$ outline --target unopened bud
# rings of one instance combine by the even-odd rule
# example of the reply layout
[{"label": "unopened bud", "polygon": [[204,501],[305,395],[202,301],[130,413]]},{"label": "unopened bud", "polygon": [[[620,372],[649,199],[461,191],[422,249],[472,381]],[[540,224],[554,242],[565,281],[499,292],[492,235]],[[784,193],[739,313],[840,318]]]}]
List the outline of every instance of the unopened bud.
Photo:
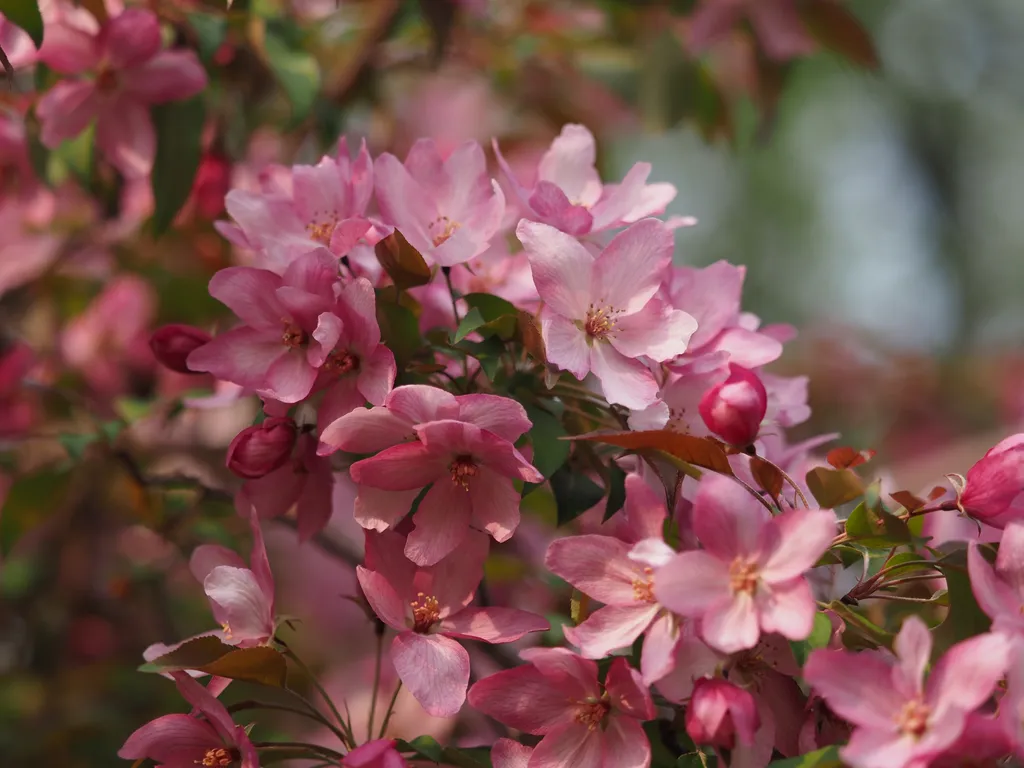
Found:
[{"label": "unopened bud", "polygon": [[754,443],[767,410],[767,392],[759,377],[751,370],[730,363],[730,375],[725,381],[714,386],[705,393],[699,404],[699,411],[708,429],[731,445],[745,447]]},{"label": "unopened bud", "polygon": [[686,714],[686,730],[691,739],[698,745],[709,745],[730,750],[734,748],[738,739],[741,744],[748,745],[753,743],[754,735],[761,724],[755,701],[750,693],[721,678],[702,678],[696,682]]},{"label": "unopened bud", "polygon": [[149,342],[152,351],[157,360],[168,369],[181,373],[190,374],[197,374],[201,372],[190,370],[187,365],[187,358],[191,352],[211,341],[211,335],[201,329],[192,326],[177,324],[162,326],[152,333]]},{"label": "unopened bud", "polygon": [[228,448],[226,462],[228,468],[235,474],[248,479],[260,478],[277,469],[287,462],[290,457],[297,438],[297,426],[291,418],[271,417],[260,424],[245,429],[234,438]]}]

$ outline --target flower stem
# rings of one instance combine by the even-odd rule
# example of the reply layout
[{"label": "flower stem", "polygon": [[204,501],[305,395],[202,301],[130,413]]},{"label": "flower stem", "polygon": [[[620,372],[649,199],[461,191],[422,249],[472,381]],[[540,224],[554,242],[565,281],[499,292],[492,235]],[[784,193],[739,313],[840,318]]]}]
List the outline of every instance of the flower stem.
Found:
[{"label": "flower stem", "polygon": [[398,696],[403,686],[400,679],[391,698],[382,723],[378,738],[383,738],[386,732],[387,727],[394,711]]},{"label": "flower stem", "polygon": [[350,748],[354,748],[356,741],[352,732],[351,727],[341,716],[339,711],[326,691],[320,683],[310,668],[298,657],[293,650],[285,646],[285,655],[292,659],[306,674],[317,691],[329,708],[332,714],[344,731],[347,738],[346,746]]},{"label": "flower stem", "polygon": [[384,629],[383,625],[378,622],[376,637],[375,668],[367,730],[367,740],[373,740],[374,722],[381,675]]}]

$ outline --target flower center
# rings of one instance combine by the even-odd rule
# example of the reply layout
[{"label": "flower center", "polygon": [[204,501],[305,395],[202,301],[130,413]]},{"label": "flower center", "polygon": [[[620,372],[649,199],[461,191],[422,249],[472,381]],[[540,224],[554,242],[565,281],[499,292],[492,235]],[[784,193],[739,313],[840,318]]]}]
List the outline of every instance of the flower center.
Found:
[{"label": "flower center", "polygon": [[440,610],[439,603],[436,597],[426,595],[422,592],[418,592],[417,599],[409,603],[413,613],[413,630],[418,633],[427,633],[440,619]]},{"label": "flower center", "polygon": [[309,235],[310,239],[320,243],[325,246],[329,245],[333,234],[338,224],[337,215],[331,214],[327,219],[323,220],[318,219],[307,223],[306,230]]},{"label": "flower center", "polygon": [[234,758],[230,752],[223,748],[212,748],[207,750],[202,760],[196,760],[193,764],[210,768],[222,768],[233,764]]},{"label": "flower center", "polygon": [[451,478],[453,483],[459,485],[464,489],[468,491],[471,478],[476,476],[479,471],[471,456],[463,455],[455,458],[450,467]]},{"label": "flower center", "polygon": [[606,340],[613,333],[616,324],[615,317],[620,312],[612,307],[596,307],[590,303],[583,328],[587,335],[592,339],[600,341]]},{"label": "flower center", "polygon": [[428,230],[432,237],[433,247],[438,247],[449,239],[454,233],[461,226],[459,222],[451,220],[446,216],[440,216],[430,224]]},{"label": "flower center", "polygon": [[920,739],[926,733],[931,712],[930,707],[918,698],[906,702],[895,719],[902,734],[910,736],[916,740]]},{"label": "flower center", "polygon": [[581,702],[575,714],[575,721],[585,726],[591,731],[596,730],[604,720],[611,708],[609,703],[605,700],[593,701]]},{"label": "flower center", "polygon": [[102,67],[96,74],[95,84],[96,88],[99,92],[109,94],[118,88],[118,77],[116,71],[107,67]]},{"label": "flower center", "polygon": [[224,622],[221,626],[224,633],[225,639],[232,639],[232,631],[229,622]]},{"label": "flower center", "polygon": [[757,588],[759,581],[759,571],[757,563],[738,556],[730,566],[730,585],[734,593],[740,593],[744,592],[753,595]]},{"label": "flower center", "polygon": [[306,345],[308,341],[308,335],[297,325],[292,321],[288,319],[282,319],[283,329],[281,340],[284,346],[294,349],[302,347]]},{"label": "flower center", "polygon": [[653,570],[650,566],[643,568],[644,578],[640,578],[634,579],[632,583],[634,598],[637,602],[656,603],[653,593],[654,583],[652,578]]},{"label": "flower center", "polygon": [[329,354],[322,367],[325,371],[337,373],[340,376],[358,370],[360,365],[360,358],[348,350],[338,350],[336,349]]}]

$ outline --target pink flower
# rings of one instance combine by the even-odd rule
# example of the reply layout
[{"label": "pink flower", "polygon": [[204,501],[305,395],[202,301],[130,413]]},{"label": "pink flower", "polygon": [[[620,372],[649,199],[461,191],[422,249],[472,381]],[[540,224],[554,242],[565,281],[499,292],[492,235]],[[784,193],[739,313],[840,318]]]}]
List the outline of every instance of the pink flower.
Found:
[{"label": "pink flower", "polygon": [[194,53],[187,50],[162,51],[160,27],[157,17],[149,11],[134,8],[123,11],[94,32],[63,22],[47,25],[45,40],[38,57],[61,75],[78,75],[92,69],[95,78],[62,80],[45,94],[37,106],[37,113],[42,123],[42,143],[52,148],[82,132],[91,122],[96,121],[96,144],[110,162],[128,177],[148,176],[154,160],[156,136],[149,112],[150,105],[189,98],[203,90],[207,81],[206,74]]},{"label": "pink flower", "polygon": [[441,266],[460,264],[484,252],[500,227],[505,205],[504,195],[496,182],[488,178],[483,151],[477,142],[466,142],[443,159],[432,139],[420,139],[410,150],[403,165],[395,156],[385,153],[376,159],[375,168],[377,201],[384,221],[399,230],[424,257]]},{"label": "pink flower", "polygon": [[1024,614],[1020,611],[1024,601],[1024,522],[1014,522],[1007,525],[1003,532],[994,569],[985,559],[976,543],[971,543],[968,555],[968,569],[973,592],[982,610],[993,619],[993,630],[1017,635],[1024,641]]},{"label": "pink flower", "polygon": [[390,390],[396,374],[393,354],[381,343],[372,286],[363,278],[339,285],[337,259],[324,248],[297,258],[281,277],[272,271],[245,267],[228,267],[212,277],[209,292],[241,317],[244,326],[225,332],[188,356],[189,367],[241,385],[265,397],[288,403],[300,402],[315,388],[328,390],[319,410],[321,418],[332,420],[368,401],[379,404]]},{"label": "pink flower", "polygon": [[11,66],[16,70],[34,63],[37,57],[37,52],[32,40],[26,32],[0,14],[0,47],[4,52]]},{"label": "pink flower", "polygon": [[321,432],[319,452],[325,454],[338,450],[359,454],[375,453],[389,447],[416,439],[415,427],[428,422],[447,419],[471,423],[510,442],[515,442],[530,429],[531,424],[522,405],[510,398],[486,394],[454,395],[439,388],[425,385],[405,385],[393,389],[384,400],[383,406],[353,410],[331,423]]},{"label": "pink flower", "polygon": [[961,505],[967,513],[989,526],[1003,528],[1011,521],[1024,520],[1024,434],[1018,434],[1006,438],[991,449],[967,473],[966,486],[960,498]]},{"label": "pink flower", "polygon": [[252,479],[262,477],[277,469],[289,460],[297,439],[297,426],[292,418],[282,417],[269,417],[260,424],[245,429],[234,438],[228,448],[226,460],[226,466],[233,472],[241,477]]},{"label": "pink flower", "polygon": [[896,768],[925,765],[959,739],[969,714],[988,699],[1009,664],[1010,643],[1003,636],[990,634],[975,637],[951,647],[935,666],[925,685],[924,674],[932,649],[932,638],[924,622],[914,615],[904,620],[903,626],[894,643],[895,657],[884,651],[865,651],[858,653],[836,650],[815,650],[803,668],[804,679],[825,699],[832,710],[855,726],[851,740],[840,752],[843,761],[856,768]]},{"label": "pink flower", "polygon": [[999,719],[1004,727],[1006,735],[1015,747],[1015,753],[1018,758],[1024,759],[1024,644],[1018,638],[1011,649],[1007,673],[1007,693],[1000,703]]},{"label": "pink flower", "polygon": [[617,657],[611,663],[603,687],[598,683],[598,665],[564,649],[537,649],[521,652],[527,664],[497,673],[477,682],[469,691],[468,699],[472,706],[508,726],[543,738],[533,751],[528,764],[540,768],[648,768],[651,758],[650,745],[640,723],[654,718],[655,710],[652,700],[637,671],[631,668],[625,658]]},{"label": "pink flower", "polygon": [[713,386],[705,393],[699,404],[699,411],[707,428],[733,446],[746,447],[754,444],[767,410],[768,396],[764,385],[754,372],[730,362],[728,379]]},{"label": "pink flower", "polygon": [[360,487],[355,506],[356,520],[365,528],[381,531],[395,524],[408,513],[414,500],[424,487],[430,487],[413,517],[415,528],[408,538],[405,549],[406,556],[420,565],[434,565],[462,544],[471,526],[486,531],[498,542],[509,540],[518,524],[520,495],[511,481],[540,482],[543,476],[515,449],[510,441],[474,424],[447,419],[418,425],[414,429],[419,441],[392,446],[373,457],[356,462],[350,468],[351,479]]},{"label": "pink flower", "polygon": [[118,752],[119,757],[129,760],[152,760],[164,768],[193,768],[197,765],[219,767],[240,763],[240,768],[259,768],[258,754],[243,727],[235,724],[224,705],[204,687],[183,672],[176,672],[172,674],[180,693],[194,708],[193,714],[171,714],[160,717],[142,726],[131,734]]},{"label": "pink flower", "polygon": [[491,750],[490,756],[493,768],[528,768],[533,749],[507,738],[497,739]]},{"label": "pink flower", "polygon": [[501,153],[495,140],[492,144],[502,170],[520,201],[527,219],[549,225],[571,235],[580,236],[630,224],[647,217],[661,214],[676,195],[675,186],[667,183],[645,184],[652,168],[649,163],[636,163],[620,184],[602,184],[595,166],[596,150],[594,137],[585,126],[567,123],[540,161],[533,189],[523,187]]},{"label": "pink flower", "polygon": [[700,372],[670,373],[666,383],[661,388],[657,401],[643,410],[633,411],[628,419],[630,428],[636,430],[647,430],[668,429],[700,437],[710,435],[709,430],[699,411],[699,404],[707,391],[725,380],[728,376],[727,367],[721,366]]},{"label": "pink flower", "polygon": [[599,378],[607,401],[638,409],[651,405],[658,395],[658,385],[649,368],[636,358],[646,357],[658,363],[683,353],[698,324],[687,313],[669,308],[655,297],[673,250],[672,235],[662,222],[647,218],[623,230],[596,258],[574,238],[547,225],[522,220],[516,231],[529,256],[534,281],[545,307],[542,317],[542,333],[550,362],[581,380],[591,371]]},{"label": "pink flower", "polygon": [[655,572],[654,596],[662,605],[685,617],[700,618],[700,634],[711,647],[727,653],[754,647],[762,632],[776,632],[794,641],[805,639],[812,629],[815,610],[813,595],[803,573],[812,567],[831,544],[836,531],[834,514],[830,511],[794,510],[772,517],[762,505],[737,483],[718,475],[705,475],[699,485],[693,511],[693,528],[704,549],[682,553]]},{"label": "pink flower", "polygon": [[373,190],[373,166],[364,140],[355,159],[351,159],[344,136],[340,141],[336,158],[325,156],[316,166],[294,165],[290,173],[290,190],[269,184],[259,193],[236,188],[227,194],[225,206],[234,223],[218,222],[218,230],[234,244],[258,252],[257,264],[282,275],[296,257],[320,247],[326,247],[337,256],[344,256],[370,230],[371,224],[364,214]]},{"label": "pink flower", "polygon": [[149,346],[158,362],[170,370],[185,374],[196,374],[187,365],[186,361],[191,352],[212,340],[210,334],[203,330],[192,326],[177,324],[170,324],[159,328],[150,335]]},{"label": "pink flower", "polygon": [[755,733],[760,725],[756,704],[750,693],[721,678],[701,678],[696,682],[686,713],[686,731],[697,745],[709,745],[730,750],[734,749],[737,742],[748,745],[753,743]]},{"label": "pink flower", "polygon": [[467,638],[492,643],[512,642],[531,632],[548,630],[549,623],[537,615],[511,608],[485,608],[469,607],[483,574],[483,565],[488,553],[488,539],[482,534],[472,532],[466,535],[457,554],[429,567],[416,567],[402,555],[406,544],[403,536],[393,531],[366,534],[366,567],[357,566],[357,575],[364,594],[378,617],[398,633],[391,644],[391,657],[400,679],[431,716],[448,716],[456,714],[464,704],[470,669],[469,654],[454,638]]},{"label": "pink flower", "polygon": [[29,398],[23,388],[24,383],[35,363],[35,355],[27,345],[17,343],[0,352],[0,440],[19,437],[30,429],[36,418],[37,412],[36,404]]},{"label": "pink flower", "polygon": [[363,744],[347,753],[341,760],[341,765],[345,768],[409,768],[409,764],[396,749],[396,742],[388,739],[380,739]]},{"label": "pink flower", "polygon": [[812,53],[817,47],[801,19],[794,0],[705,0],[690,18],[689,43],[695,52],[703,52],[726,37],[732,28],[740,23],[744,16],[748,17],[763,48],[770,57],[779,60],[785,60]]}]

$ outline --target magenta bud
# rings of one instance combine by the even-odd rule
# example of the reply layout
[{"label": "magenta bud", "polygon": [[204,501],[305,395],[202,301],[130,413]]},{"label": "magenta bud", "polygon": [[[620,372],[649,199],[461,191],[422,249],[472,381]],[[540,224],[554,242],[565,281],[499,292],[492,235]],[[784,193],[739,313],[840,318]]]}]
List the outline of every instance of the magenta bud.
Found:
[{"label": "magenta bud", "polygon": [[730,363],[730,375],[725,381],[709,389],[703,396],[699,404],[699,411],[708,429],[731,445],[743,447],[751,445],[756,438],[767,410],[767,392],[759,377],[749,369]]},{"label": "magenta bud", "polygon": [[755,701],[750,693],[721,678],[703,678],[696,681],[686,715],[686,731],[696,745],[709,745],[730,750],[735,747],[737,739],[744,745],[752,745],[755,733],[760,726],[760,720]]},{"label": "magenta bud", "polygon": [[197,374],[201,372],[191,370],[187,365],[187,358],[192,351],[210,342],[212,336],[201,329],[186,325],[173,324],[163,326],[152,333],[149,342],[151,350],[158,361],[167,368],[173,371],[186,374]]},{"label": "magenta bud", "polygon": [[297,426],[291,418],[272,417],[267,419],[262,423],[245,429],[233,439],[227,450],[226,465],[235,474],[248,479],[253,479],[263,477],[286,463],[290,457],[297,438]]},{"label": "magenta bud", "polygon": [[984,523],[1002,529],[1010,522],[1024,520],[1024,434],[1017,434],[1003,440],[986,453],[967,473],[966,484],[960,499],[961,505],[968,514]]}]

